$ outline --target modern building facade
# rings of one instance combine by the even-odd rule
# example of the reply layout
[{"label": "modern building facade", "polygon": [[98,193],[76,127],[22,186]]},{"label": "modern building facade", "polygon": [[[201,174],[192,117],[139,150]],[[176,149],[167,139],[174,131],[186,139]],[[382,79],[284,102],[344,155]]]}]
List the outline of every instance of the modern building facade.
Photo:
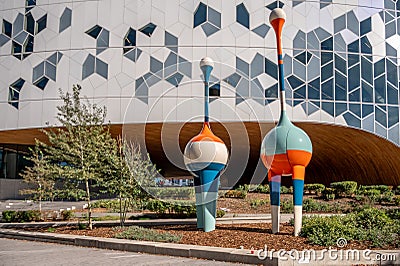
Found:
[{"label": "modern building facade", "polygon": [[199,131],[202,109],[203,87],[199,60],[207,55],[216,62],[211,79],[210,119],[215,122],[213,131],[224,139],[230,149],[230,162],[221,181],[224,186],[232,186],[239,180],[259,182],[265,177],[266,171],[258,159],[261,139],[273,126],[279,115],[277,68],[274,33],[268,21],[269,12],[276,7],[282,7],[287,15],[283,36],[286,96],[289,118],[309,134],[314,144],[314,157],[310,164],[306,180],[323,183],[351,178],[362,183],[376,183],[400,185],[399,80],[400,24],[400,4],[393,0],[328,0],[324,1],[218,0],[89,0],[85,1],[65,0],[2,0],[0,4],[0,16],[2,27],[0,38],[0,190],[5,191],[9,180],[18,178],[18,171],[25,163],[22,155],[40,134],[37,129],[56,124],[56,106],[60,104],[59,89],[69,92],[74,84],[81,84],[83,93],[91,102],[107,106],[107,118],[115,134],[125,133],[143,144],[165,176],[189,175],[184,170],[182,151],[186,142]]}]

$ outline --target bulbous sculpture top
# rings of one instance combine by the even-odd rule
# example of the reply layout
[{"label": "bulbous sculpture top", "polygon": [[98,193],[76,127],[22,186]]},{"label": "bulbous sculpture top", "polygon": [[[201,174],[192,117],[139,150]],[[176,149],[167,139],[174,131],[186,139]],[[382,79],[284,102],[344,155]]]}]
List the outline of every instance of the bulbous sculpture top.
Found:
[{"label": "bulbous sculpture top", "polygon": [[283,113],[277,126],[272,129],[263,139],[260,154],[261,158],[266,168],[271,169],[276,173],[287,174],[291,174],[292,169],[291,165],[298,165],[307,166],[311,159],[312,153],[312,144],[310,139],[306,133],[301,129],[292,124],[286,115],[286,113]]},{"label": "bulbous sculpture top", "polygon": [[200,66],[201,68],[207,66],[212,66],[210,67],[214,68],[214,64],[213,60],[209,57],[206,57],[202,58],[200,62]]},{"label": "bulbous sculpture top", "polygon": [[226,146],[222,140],[213,134],[210,128],[208,123],[204,123],[203,128],[199,135],[192,138],[187,144],[185,148],[184,155],[184,162],[187,168],[194,176],[198,176],[198,171],[207,170],[215,170],[219,171],[223,170],[227,163],[228,159],[228,151]]},{"label": "bulbous sculpture top", "polygon": [[273,20],[278,19],[282,19],[286,20],[286,15],[284,11],[282,10],[284,9],[279,8],[275,8],[270,14],[269,18],[269,22],[272,23]]}]

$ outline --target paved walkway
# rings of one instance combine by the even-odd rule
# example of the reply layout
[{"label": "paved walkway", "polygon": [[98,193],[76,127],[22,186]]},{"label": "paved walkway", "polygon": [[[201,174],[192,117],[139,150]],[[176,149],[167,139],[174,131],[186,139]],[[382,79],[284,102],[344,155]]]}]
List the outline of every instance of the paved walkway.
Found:
[{"label": "paved walkway", "polygon": [[90,266],[111,265],[171,265],[176,266],[199,265],[211,265],[222,266],[239,265],[234,263],[211,261],[196,259],[178,257],[153,255],[134,252],[119,251],[80,247],[68,245],[23,241],[24,240],[0,239],[0,266],[7,266],[11,265],[15,266],[22,265],[39,266],[67,265],[71,266],[80,265]]}]

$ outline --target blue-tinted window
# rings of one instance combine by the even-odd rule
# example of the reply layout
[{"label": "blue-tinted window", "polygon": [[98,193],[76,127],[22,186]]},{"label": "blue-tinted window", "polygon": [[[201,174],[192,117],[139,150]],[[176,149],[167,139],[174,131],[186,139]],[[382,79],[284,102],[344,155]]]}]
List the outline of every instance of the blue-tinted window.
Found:
[{"label": "blue-tinted window", "polygon": [[385,60],[383,57],[382,59],[375,63],[374,66],[374,77],[376,77],[380,75],[385,72]]},{"label": "blue-tinted window", "polygon": [[367,37],[368,36],[365,36],[361,38],[361,53],[368,54],[372,54],[372,46],[369,41]]},{"label": "blue-tinted window", "polygon": [[398,90],[391,85],[389,84],[387,84],[387,100],[388,104],[398,104],[398,96],[399,98]]},{"label": "blue-tinted window", "polygon": [[236,73],[234,73],[225,79],[223,80],[226,82],[232,86],[232,87],[236,87],[241,78],[241,76]]},{"label": "blue-tinted window", "polygon": [[304,85],[302,86],[298,89],[294,90],[294,98],[299,99],[299,98],[301,99],[305,99],[306,97],[306,86]]},{"label": "blue-tinted window", "polygon": [[12,51],[14,55],[17,54],[23,53],[22,52],[22,46],[17,43],[13,41],[12,44]]},{"label": "blue-tinted window", "polygon": [[63,32],[66,29],[71,26],[72,16],[72,10],[66,7],[63,13],[60,18],[59,33]]},{"label": "blue-tinted window", "polygon": [[362,36],[370,32],[372,28],[371,27],[371,17],[368,18],[364,20],[360,23],[360,35]]},{"label": "blue-tinted window", "polygon": [[321,43],[321,50],[327,50],[332,51],[333,49],[333,37],[330,37],[330,38],[326,40]]},{"label": "blue-tinted window", "polygon": [[29,14],[26,14],[25,19],[26,20],[25,27],[26,31],[30,33],[30,34],[34,34],[35,32],[35,21],[31,13],[27,13]]},{"label": "blue-tinted window", "polygon": [[331,102],[322,102],[322,109],[332,116],[334,116],[334,104]]},{"label": "blue-tinted window", "polygon": [[361,123],[360,119],[355,116],[349,112],[346,112],[343,116],[348,126],[359,128],[361,127]]},{"label": "blue-tinted window", "polygon": [[329,63],[331,64],[328,64],[322,67],[321,72],[321,81],[323,82],[333,76],[333,63]]},{"label": "blue-tinted window", "polygon": [[335,19],[334,20],[334,32],[337,33],[342,30],[346,28],[346,17],[347,16],[343,15]]},{"label": "blue-tinted window", "polygon": [[360,102],[360,98],[361,92],[360,94],[360,89],[356,89],[358,90],[354,90],[353,92],[349,93],[349,101],[354,102]]},{"label": "blue-tinted window", "polygon": [[335,116],[339,116],[340,115],[346,111],[347,111],[347,104],[345,103],[335,103]]},{"label": "blue-tinted window", "polygon": [[34,85],[39,88],[43,90],[44,90],[44,89],[46,86],[49,80],[47,77],[43,77],[38,80],[39,81],[34,82]]},{"label": "blue-tinted window", "polygon": [[249,64],[248,64],[244,61],[242,60],[238,57],[236,57],[236,66],[237,70],[247,76],[249,76]]},{"label": "blue-tinted window", "polygon": [[359,35],[359,23],[357,17],[355,15],[354,11],[349,11],[351,12],[347,13],[347,28],[354,33],[354,34]]},{"label": "blue-tinted window", "polygon": [[274,85],[270,87],[265,90],[265,97],[268,98],[277,98],[278,96],[278,85],[277,83],[275,84]]},{"label": "blue-tinted window", "polygon": [[360,66],[358,63],[357,65],[349,69],[348,74],[349,79],[348,80],[348,87],[349,91],[350,91],[360,86]]},{"label": "blue-tinted window", "polygon": [[90,53],[84,62],[82,68],[82,79],[84,79],[88,77],[89,76],[94,73],[95,69],[95,57],[92,55]]},{"label": "blue-tinted window", "polygon": [[278,78],[278,68],[276,64],[269,60],[270,59],[265,58],[265,73],[269,75],[277,80]]},{"label": "blue-tinted window", "polygon": [[390,61],[391,60],[386,60],[386,65],[387,73],[386,71],[387,79],[388,81],[395,85],[398,83],[398,75],[397,66]]},{"label": "blue-tinted window", "polygon": [[2,32],[7,36],[11,38],[12,34],[12,24],[4,19],[3,20],[3,30]]},{"label": "blue-tinted window", "polygon": [[296,77],[297,76],[292,75],[287,79],[292,89],[296,89],[297,88],[303,84],[305,83]]},{"label": "blue-tinted window", "polygon": [[47,14],[46,14],[37,21],[37,33],[38,33],[45,29],[47,25]]},{"label": "blue-tinted window", "polygon": [[372,84],[373,80],[372,67],[372,63],[363,56],[361,59],[361,75],[363,79],[367,81],[371,84]]},{"label": "blue-tinted window", "polygon": [[378,103],[386,103],[386,88],[385,75],[383,75],[375,80],[374,86],[375,92],[375,102]]},{"label": "blue-tinted window", "polygon": [[349,104],[349,110],[359,117],[361,117],[361,105],[359,104]]},{"label": "blue-tinted window", "polygon": [[374,107],[375,106],[371,105],[363,104],[362,107],[362,116],[365,117],[372,113],[373,113]]},{"label": "blue-tinted window", "polygon": [[318,78],[312,81],[308,84],[308,98],[310,99],[314,99],[319,100],[320,98],[320,79]]},{"label": "blue-tinted window", "polygon": [[133,49],[135,45],[136,47],[136,31],[134,29],[130,28],[129,29],[124,39],[124,49],[123,47],[124,54]]},{"label": "blue-tinted window", "polygon": [[323,65],[333,60],[333,53],[329,52],[321,52],[321,64]]},{"label": "blue-tinted window", "polygon": [[175,52],[178,52],[178,38],[166,31],[165,32],[165,43],[166,47],[170,49]]},{"label": "blue-tinted window", "polygon": [[366,83],[367,82],[362,81],[362,101],[365,102],[373,102],[374,94],[373,89],[374,88]]},{"label": "blue-tinted window", "polygon": [[87,34],[96,39],[100,33],[100,32],[102,29],[103,28],[98,25],[96,25],[87,31],[86,32]]},{"label": "blue-tinted window", "polygon": [[396,21],[393,21],[389,23],[385,26],[385,37],[388,38],[396,34]]},{"label": "blue-tinted window", "polygon": [[346,75],[347,70],[346,61],[339,56],[337,55],[335,55],[335,68],[341,72],[342,74]]},{"label": "blue-tinted window", "polygon": [[200,3],[196,11],[195,10],[194,19],[194,28],[206,21],[207,17],[207,6],[204,4],[200,2]]},{"label": "blue-tinted window", "polygon": [[400,108],[396,107],[389,106],[388,109],[388,126],[389,128],[393,126],[394,125],[399,122],[399,109]]},{"label": "blue-tinted window", "polygon": [[247,28],[249,28],[250,24],[249,20],[249,14],[244,4],[243,3],[237,6],[236,7],[236,21],[240,24]]},{"label": "blue-tinted window", "polygon": [[152,23],[149,23],[140,29],[138,30],[141,32],[150,37],[153,33],[156,27],[156,25]]},{"label": "blue-tinted window", "polygon": [[386,128],[387,126],[387,118],[386,113],[376,106],[375,109],[375,117],[376,121],[382,125],[382,126]]},{"label": "blue-tinted window", "polygon": [[218,28],[222,27],[221,26],[221,14],[217,11],[210,7],[208,7],[208,22],[212,23],[212,24]]},{"label": "blue-tinted window", "polygon": [[25,47],[25,51],[23,52],[28,53],[32,53],[33,51],[34,39],[32,35],[29,35],[26,43],[24,49]]},{"label": "blue-tinted window", "polygon": [[357,40],[353,42],[348,45],[348,52],[353,53],[358,53],[359,51],[359,41]]},{"label": "blue-tinted window", "polygon": [[218,97],[220,96],[220,83],[217,83],[213,84],[213,85],[209,87],[209,96],[213,96]]},{"label": "blue-tinted window", "polygon": [[266,6],[266,7],[272,11],[274,9],[279,7],[280,8],[281,8],[285,5],[280,1],[275,1],[277,2],[272,2],[272,3]]},{"label": "blue-tinted window", "polygon": [[334,90],[333,79],[331,79],[322,84],[321,87],[321,98],[324,99],[329,100],[333,100],[334,98]]},{"label": "blue-tinted window", "polygon": [[264,68],[264,60],[263,56],[261,56],[258,52],[252,61],[250,66],[251,70],[251,78],[253,78],[263,73],[264,71],[263,66]]},{"label": "blue-tinted window", "polygon": [[360,58],[359,54],[348,54],[348,67],[350,67],[360,62]]}]

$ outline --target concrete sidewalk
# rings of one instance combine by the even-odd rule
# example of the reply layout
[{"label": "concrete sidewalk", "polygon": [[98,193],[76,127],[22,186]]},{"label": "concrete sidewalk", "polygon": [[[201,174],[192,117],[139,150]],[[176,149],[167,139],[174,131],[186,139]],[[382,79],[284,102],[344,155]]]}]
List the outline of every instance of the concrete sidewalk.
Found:
[{"label": "concrete sidewalk", "polygon": [[254,251],[243,249],[225,248],[202,246],[153,242],[93,237],[73,235],[69,235],[20,231],[7,229],[0,229],[0,238],[8,238],[33,241],[38,241],[55,243],[115,250],[137,252],[142,252],[152,254],[176,256],[180,257],[197,258],[220,261],[262,265],[298,265],[302,264],[315,265],[347,265],[360,264],[400,265],[400,253],[398,250],[390,251],[369,251],[341,250],[329,249],[336,252],[333,257],[332,252],[315,251],[311,251],[304,256],[304,251],[299,251],[295,252],[282,250],[278,251]]}]

